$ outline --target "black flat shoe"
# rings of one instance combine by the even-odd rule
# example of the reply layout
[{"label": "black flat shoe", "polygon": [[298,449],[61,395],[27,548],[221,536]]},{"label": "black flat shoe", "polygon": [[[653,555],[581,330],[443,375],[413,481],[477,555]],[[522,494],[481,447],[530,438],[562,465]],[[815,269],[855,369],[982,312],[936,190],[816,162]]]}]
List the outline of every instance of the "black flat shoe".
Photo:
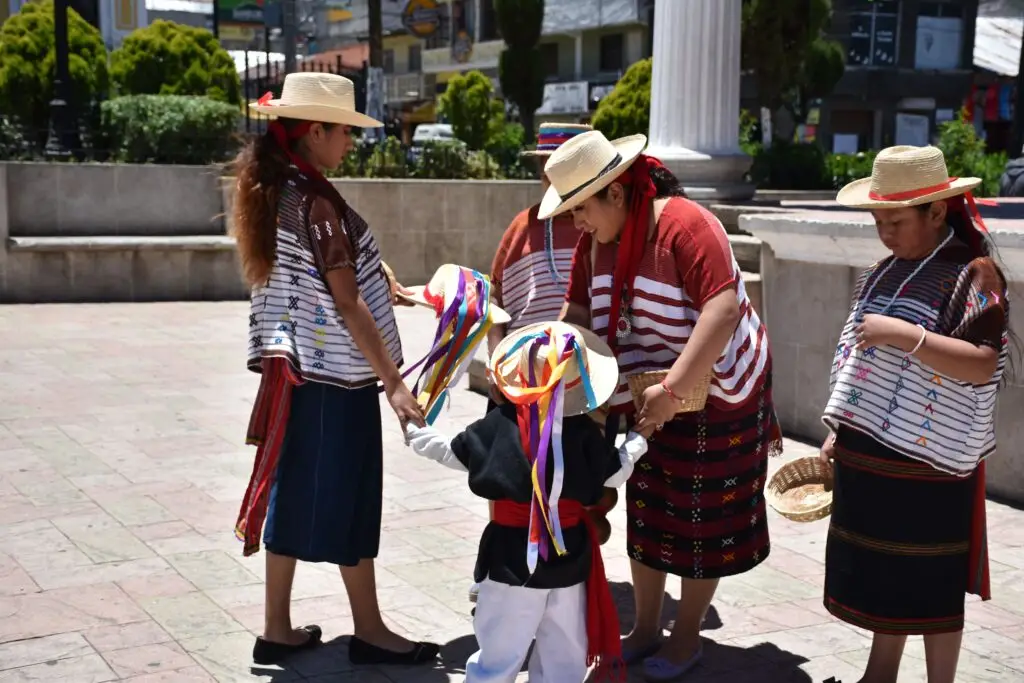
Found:
[{"label": "black flat shoe", "polygon": [[397,652],[378,647],[353,636],[349,644],[349,659],[351,664],[359,666],[366,665],[389,665],[408,666],[428,663],[436,660],[441,648],[435,643],[423,642],[414,643],[413,649],[407,652]]},{"label": "black flat shoe", "polygon": [[315,647],[321,644],[322,638],[322,629],[316,625],[309,625],[298,629],[308,633],[308,638],[302,643],[294,645],[269,641],[257,636],[253,651],[252,656],[254,663],[262,665],[269,665],[276,664],[295,654]]}]

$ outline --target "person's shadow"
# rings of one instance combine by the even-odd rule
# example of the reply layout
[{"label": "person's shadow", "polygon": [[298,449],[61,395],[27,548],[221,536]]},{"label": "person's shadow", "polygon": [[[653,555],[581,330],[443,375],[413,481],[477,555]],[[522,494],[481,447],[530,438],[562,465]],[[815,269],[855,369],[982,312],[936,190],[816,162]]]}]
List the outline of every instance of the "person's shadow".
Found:
[{"label": "person's shadow", "polygon": [[[745,648],[721,644],[705,637],[703,641],[704,655],[694,674],[712,676],[717,683],[811,683],[811,677],[799,670],[799,666],[808,661],[805,657],[782,650],[768,642]],[[280,669],[251,668],[252,674],[265,676],[276,683],[317,676],[351,676],[357,681],[360,669],[353,668],[348,661],[348,635],[325,642],[322,646],[291,659]],[[417,683],[448,683],[450,674],[464,674],[466,661],[477,649],[475,635],[467,634],[453,639],[443,645],[436,665],[416,667],[414,677]],[[612,595],[618,610],[621,634],[626,635],[632,628],[635,617],[631,583],[611,582]],[[672,629],[678,602],[666,592],[663,607],[663,629]],[[724,626],[716,609],[712,604],[702,626],[702,632],[712,632]],[[390,673],[400,671],[397,667],[376,667]],[[529,660],[529,652],[522,665],[525,671]],[[629,680],[641,680],[633,676]]]}]

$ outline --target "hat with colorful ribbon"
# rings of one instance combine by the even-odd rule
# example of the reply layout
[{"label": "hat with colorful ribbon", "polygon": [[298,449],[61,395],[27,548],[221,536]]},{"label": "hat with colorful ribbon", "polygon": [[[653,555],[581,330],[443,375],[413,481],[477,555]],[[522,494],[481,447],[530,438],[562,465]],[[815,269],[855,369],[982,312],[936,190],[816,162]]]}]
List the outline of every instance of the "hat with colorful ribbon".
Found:
[{"label": "hat with colorful ribbon", "polygon": [[427,354],[419,361],[403,372],[403,378],[423,366],[412,392],[424,409],[427,424],[433,424],[448,396],[448,387],[456,384],[468,368],[470,360],[492,326],[508,322],[511,316],[491,302],[491,283],[489,278],[474,270],[451,264],[445,264],[438,269],[427,285],[398,289],[396,294],[405,300],[434,310],[438,323],[433,344]]},{"label": "hat with colorful ribbon", "polygon": [[592,126],[586,124],[550,123],[546,122],[539,124],[536,147],[524,151],[520,154],[525,157],[546,157],[551,155],[561,144],[582,133],[593,130]]},{"label": "hat with colorful ribbon", "polygon": [[942,151],[935,147],[896,146],[881,150],[874,159],[871,176],[851,182],[840,190],[836,198],[837,203],[851,208],[880,209],[910,207],[929,203],[960,195],[967,195],[982,183],[982,179],[970,177],[966,178],[950,177]]},{"label": "hat with colorful ribbon", "polygon": [[[558,555],[566,553],[558,512],[564,469],[561,434],[563,417],[581,414],[597,409],[614,393],[619,377],[617,362],[611,350],[596,334],[576,326],[560,322],[546,322],[527,326],[505,337],[492,352],[488,370],[503,395],[516,407],[523,446],[532,464],[533,495],[531,500],[530,529],[526,563],[532,573],[539,557],[547,559],[549,537]],[[548,469],[553,473],[551,491],[546,486]]]}]

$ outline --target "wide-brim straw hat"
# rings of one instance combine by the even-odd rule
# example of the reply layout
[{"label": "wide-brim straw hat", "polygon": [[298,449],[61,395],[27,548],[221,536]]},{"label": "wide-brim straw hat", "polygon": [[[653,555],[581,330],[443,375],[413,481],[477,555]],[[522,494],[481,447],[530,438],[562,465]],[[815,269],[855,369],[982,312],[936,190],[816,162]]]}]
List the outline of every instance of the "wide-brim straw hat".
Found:
[{"label": "wide-brim straw hat", "polygon": [[382,127],[384,124],[356,110],[354,82],[337,74],[314,72],[286,74],[279,99],[263,99],[250,105],[250,109],[273,118],[283,118],[368,128]]},{"label": "wide-brim straw hat", "polygon": [[522,328],[505,337],[494,350],[488,362],[488,372],[495,377],[500,375],[506,385],[518,388],[528,386],[530,349],[529,341],[518,348],[510,358],[501,363],[504,354],[524,337],[550,331],[551,337],[538,348],[535,357],[535,376],[541,376],[552,338],[560,347],[565,335],[573,335],[580,347],[584,366],[582,370],[589,378],[595,401],[593,406],[588,405],[587,397],[581,377],[581,369],[574,357],[569,363],[563,376],[565,390],[562,415],[568,416],[584,414],[600,407],[611,397],[618,385],[619,375],[618,363],[612,351],[604,341],[591,331],[568,323],[553,321],[533,324]]},{"label": "wide-brim straw hat", "polygon": [[537,219],[545,219],[571,209],[606,187],[626,171],[647,146],[647,137],[641,134],[633,135],[610,141],[599,131],[593,130],[576,136],[560,146],[549,158],[544,170],[551,184],[541,202]]},{"label": "wide-brim straw hat", "polygon": [[[430,299],[434,296],[443,297],[444,302],[443,307],[448,308],[457,294],[460,272],[465,272],[467,276],[467,288],[471,283],[469,276],[473,273],[472,269],[466,268],[453,264],[445,264],[437,269],[428,284],[400,288],[395,292],[398,297],[410,303],[436,311],[435,305]],[[492,302],[488,308],[490,321],[494,324],[505,324],[511,320],[511,316],[501,308]]]},{"label": "wide-brim straw hat", "polygon": [[849,183],[839,191],[836,200],[839,204],[852,208],[881,209],[917,206],[963,194],[975,188],[983,182],[978,178],[953,178],[949,176],[943,153],[936,147],[895,146],[881,150],[873,161],[872,176]]},{"label": "wide-brim straw hat", "polygon": [[544,158],[548,157],[561,145],[580,134],[593,130],[592,126],[586,124],[550,123],[545,122],[540,124],[537,137],[537,142],[534,148],[522,152],[520,156],[529,157]]}]

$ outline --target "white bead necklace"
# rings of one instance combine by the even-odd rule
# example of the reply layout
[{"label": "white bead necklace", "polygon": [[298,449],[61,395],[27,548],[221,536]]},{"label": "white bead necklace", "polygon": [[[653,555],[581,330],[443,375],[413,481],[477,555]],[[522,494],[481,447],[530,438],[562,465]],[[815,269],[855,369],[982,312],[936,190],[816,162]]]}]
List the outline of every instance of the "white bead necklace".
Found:
[{"label": "white bead necklace", "polygon": [[[915,268],[903,281],[885,306],[878,314],[885,315],[908,284],[930,261],[936,254],[950,242],[954,235],[951,230],[944,240],[925,258]],[[863,308],[869,300],[875,287],[899,259],[894,257],[892,261],[879,273],[858,303],[856,319],[859,323],[863,318]]]}]

